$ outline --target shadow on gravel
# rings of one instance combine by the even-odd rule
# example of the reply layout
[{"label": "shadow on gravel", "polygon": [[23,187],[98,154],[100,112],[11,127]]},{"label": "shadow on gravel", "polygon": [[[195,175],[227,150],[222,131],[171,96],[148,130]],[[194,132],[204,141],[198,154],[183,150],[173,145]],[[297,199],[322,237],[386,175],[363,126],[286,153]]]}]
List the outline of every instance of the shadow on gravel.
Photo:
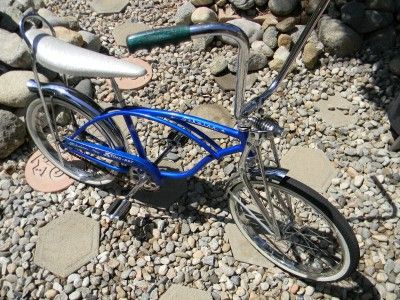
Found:
[{"label": "shadow on gravel", "polygon": [[[186,182],[192,186],[198,184],[203,187],[203,192],[199,194],[192,191],[187,192],[181,197],[179,201],[170,201],[164,197],[173,195],[175,191],[177,191],[182,183],[173,183],[165,188],[158,191],[138,193],[134,198],[140,201],[143,205],[163,210],[165,215],[181,222],[196,222],[201,224],[206,223],[208,219],[212,218],[218,221],[228,223],[233,221],[228,215],[229,210],[227,198],[225,196],[225,191],[226,181],[211,182],[195,177]],[[378,291],[372,282],[360,272],[356,272],[346,281],[338,283],[325,283],[307,282],[307,284],[313,286],[316,291],[341,299],[363,299],[380,300],[381,298]],[[193,203],[199,200],[199,195],[202,196],[198,205],[205,205],[213,209],[208,212],[198,210],[198,206],[193,206]],[[373,179],[384,194],[393,203],[392,199],[387,195],[377,178]],[[142,242],[146,242],[151,238],[151,234],[143,232],[143,237]],[[180,210],[170,209],[178,206],[182,207]],[[222,212],[226,212],[226,216],[218,216]],[[151,222],[152,216],[148,215],[148,222]],[[140,222],[144,218],[138,218]],[[124,191],[118,194],[123,195]]]},{"label": "shadow on gravel", "polygon": [[374,217],[362,216],[349,218],[347,219],[349,222],[358,221],[375,221],[373,220],[383,221],[398,217],[397,216],[398,210],[392,198],[387,192],[381,182],[379,182],[379,181],[375,175],[372,175],[371,178],[375,184],[387,201],[391,207],[392,209],[390,215],[382,216],[372,216]]},{"label": "shadow on gravel", "polygon": [[[133,203],[145,207],[149,207],[163,211],[164,216],[187,223],[194,222],[205,223],[209,217],[217,221],[228,223],[234,221],[228,215],[229,211],[228,202],[225,193],[225,187],[228,180],[214,182],[210,182],[206,180],[194,177],[188,180],[169,180],[158,190],[153,191],[141,190],[135,194]],[[127,194],[132,186],[128,188],[123,188],[116,183],[101,187],[103,190],[115,196],[123,196]],[[207,211],[207,209],[201,211],[197,208],[204,205],[212,210]],[[224,210],[226,216],[218,216]],[[148,217],[152,219],[151,213]],[[217,214],[213,212],[217,209]]]},{"label": "shadow on gravel", "polygon": [[352,281],[346,281],[349,283],[349,287],[344,287],[337,283],[312,283],[308,282],[309,285],[314,286],[315,290],[329,295],[341,299],[353,299],[351,300],[364,299],[366,300],[371,299],[375,300],[379,300],[382,298],[372,282],[362,274],[360,272],[356,272],[351,277]]},{"label": "shadow on gravel", "polygon": [[366,82],[363,86],[363,90],[366,94],[366,98],[370,102],[374,104],[376,108],[384,111],[389,118],[389,121],[391,126],[390,130],[394,141],[400,134],[400,126],[399,128],[400,120],[400,78],[391,72],[389,65],[385,63],[398,56],[398,48],[400,44],[399,38],[397,38],[397,42],[395,47],[385,49],[384,51],[376,52],[370,50],[372,49],[367,49],[360,58],[363,63],[373,65],[373,70],[371,76],[373,81]]}]

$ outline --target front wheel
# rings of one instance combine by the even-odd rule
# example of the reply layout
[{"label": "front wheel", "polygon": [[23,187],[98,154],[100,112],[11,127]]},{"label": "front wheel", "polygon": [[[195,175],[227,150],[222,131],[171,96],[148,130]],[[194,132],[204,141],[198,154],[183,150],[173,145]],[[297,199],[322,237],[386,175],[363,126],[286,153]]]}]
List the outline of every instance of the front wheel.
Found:
[{"label": "front wheel", "polygon": [[[279,184],[268,180],[265,186],[262,180],[250,181],[249,188],[241,181],[229,190],[229,205],[234,220],[241,232],[247,239],[262,255],[281,268],[301,278],[314,281],[325,282],[337,281],[348,277],[357,267],[360,255],[357,241],[351,228],[339,211],[322,196],[310,188],[290,177],[285,177]],[[263,203],[270,215],[274,215],[275,223],[265,219],[265,209],[260,210],[253,198],[255,195]],[[276,236],[276,228],[281,233]],[[273,206],[269,205],[269,198]],[[248,189],[252,189],[252,194]]]}]

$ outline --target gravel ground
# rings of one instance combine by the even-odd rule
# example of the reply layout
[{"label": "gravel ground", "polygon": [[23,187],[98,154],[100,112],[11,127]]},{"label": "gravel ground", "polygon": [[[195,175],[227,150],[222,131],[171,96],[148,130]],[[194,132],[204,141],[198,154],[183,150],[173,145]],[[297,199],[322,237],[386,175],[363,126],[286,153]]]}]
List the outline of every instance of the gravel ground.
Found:
[{"label": "gravel ground", "polygon": [[[0,235],[3,243],[0,249],[1,277],[0,298],[51,298],[57,295],[55,299],[157,299],[173,282],[210,291],[215,299],[262,299],[266,297],[285,299],[377,299],[378,295],[383,299],[400,299],[400,231],[399,222],[400,194],[400,153],[389,152],[387,144],[392,139],[385,108],[398,92],[399,80],[388,71],[388,63],[395,53],[390,51],[378,56],[363,52],[353,59],[337,59],[326,55],[318,69],[312,72],[301,67],[288,78],[278,92],[265,105],[266,113],[278,120],[287,132],[280,141],[281,152],[285,153],[293,145],[314,147],[324,151],[338,172],[327,193],[328,198],[350,221],[359,242],[362,255],[358,272],[350,280],[334,284],[309,284],[295,278],[277,268],[267,269],[235,261],[228,242],[224,238],[224,225],[231,220],[223,193],[223,186],[239,157],[226,158],[219,164],[211,164],[188,183],[188,191],[180,202],[164,210],[143,206],[133,206],[126,222],[109,223],[101,214],[115,198],[116,189],[99,189],[76,183],[67,190],[58,194],[45,194],[33,191],[26,183],[23,170],[28,157],[35,147],[27,144],[0,165],[0,199]],[[153,66],[153,80],[142,90],[125,94],[128,102],[185,112],[202,103],[219,103],[231,111],[233,93],[219,90],[207,67],[217,55],[234,56],[234,49],[226,46],[203,51],[193,51],[189,42],[176,46],[139,51],[134,55],[145,59]],[[38,229],[68,210],[75,210],[101,222],[101,243],[98,257],[66,279],[60,279],[32,263]],[[128,55],[126,50],[115,45],[111,32],[114,27],[125,20],[141,21],[154,27],[173,25],[173,16],[180,1],[132,1],[124,13],[107,16],[99,16],[92,13],[87,1],[54,1],[49,1],[48,8],[60,15],[74,15],[79,11],[81,28],[100,35],[104,47],[112,55],[123,57]],[[357,114],[357,123],[348,127],[337,129],[327,126],[315,114],[314,102],[338,92],[352,103],[352,113]],[[133,220],[138,216],[150,215],[157,226],[148,242],[139,242],[132,237]],[[276,73],[266,70],[259,71],[258,81],[246,96],[256,95],[266,87]],[[159,135],[164,136],[168,133],[155,125],[151,127],[153,134],[147,135],[146,145],[155,156],[158,148],[154,145]],[[192,162],[201,152],[189,144],[182,154],[182,166]],[[110,101],[107,83],[102,80],[94,80],[99,100]]]}]

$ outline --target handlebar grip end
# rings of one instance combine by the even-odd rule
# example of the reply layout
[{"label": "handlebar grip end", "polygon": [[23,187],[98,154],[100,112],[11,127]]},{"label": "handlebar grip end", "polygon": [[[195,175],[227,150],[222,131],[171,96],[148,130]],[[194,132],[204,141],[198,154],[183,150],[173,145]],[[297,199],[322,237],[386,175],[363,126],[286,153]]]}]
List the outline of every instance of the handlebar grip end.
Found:
[{"label": "handlebar grip end", "polygon": [[190,31],[190,27],[187,25],[183,25],[179,26],[176,26],[145,31],[130,35],[127,37],[126,42],[128,48],[131,53],[139,49],[148,48],[170,44],[176,44],[190,39],[191,35]]}]

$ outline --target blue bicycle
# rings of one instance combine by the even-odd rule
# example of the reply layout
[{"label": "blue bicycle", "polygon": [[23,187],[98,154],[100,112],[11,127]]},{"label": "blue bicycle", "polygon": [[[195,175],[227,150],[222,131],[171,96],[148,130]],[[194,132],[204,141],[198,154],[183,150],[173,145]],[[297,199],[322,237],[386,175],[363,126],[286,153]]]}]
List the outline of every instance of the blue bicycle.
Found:
[{"label": "blue bicycle", "polygon": [[[52,28],[44,19],[33,13],[28,14],[21,20],[20,31],[32,51],[33,65],[36,79],[28,82],[28,88],[41,96],[30,103],[27,109],[26,122],[29,133],[39,149],[54,165],[73,178],[81,182],[93,185],[104,185],[114,180],[116,176],[127,175],[134,183],[132,189],[123,201],[111,206],[108,212],[111,218],[119,218],[129,206],[129,200],[140,189],[155,189],[168,179],[190,178],[212,161],[237,153],[241,153],[237,174],[227,183],[227,195],[233,219],[242,233],[259,252],[281,268],[301,278],[317,281],[337,281],[349,276],[357,267],[360,253],[357,241],[349,225],[337,209],[318,193],[301,183],[287,176],[287,170],[281,168],[274,138],[282,133],[282,129],[274,120],[254,116],[254,113],[275,90],[286,74],[330,0],[322,0],[281,71],[267,91],[252,100],[244,102],[244,87],[250,45],[245,34],[236,26],[225,24],[210,24],[164,28],[137,33],[126,38],[130,52],[142,48],[188,40],[193,37],[212,35],[225,35],[236,41],[239,47],[236,96],[234,111],[237,126],[233,128],[183,113],[135,106],[130,108],[126,105],[114,77],[139,77],[146,71],[139,66],[65,43],[33,26],[38,20],[47,25],[54,36]],[[91,99],[64,84],[40,83],[37,74],[36,63],[59,73],[89,77],[110,77],[120,106],[104,110]],[[183,171],[176,171],[158,167],[172,149],[182,147],[188,142],[198,145],[206,154],[190,168]],[[167,143],[156,159],[150,160],[136,124],[146,124],[150,122],[168,129]],[[213,130],[230,138],[228,146],[222,147],[201,129]],[[272,159],[265,159],[261,151],[261,145],[267,139],[272,150]],[[114,121],[115,117],[123,118],[129,135],[122,134],[120,129]]]}]

